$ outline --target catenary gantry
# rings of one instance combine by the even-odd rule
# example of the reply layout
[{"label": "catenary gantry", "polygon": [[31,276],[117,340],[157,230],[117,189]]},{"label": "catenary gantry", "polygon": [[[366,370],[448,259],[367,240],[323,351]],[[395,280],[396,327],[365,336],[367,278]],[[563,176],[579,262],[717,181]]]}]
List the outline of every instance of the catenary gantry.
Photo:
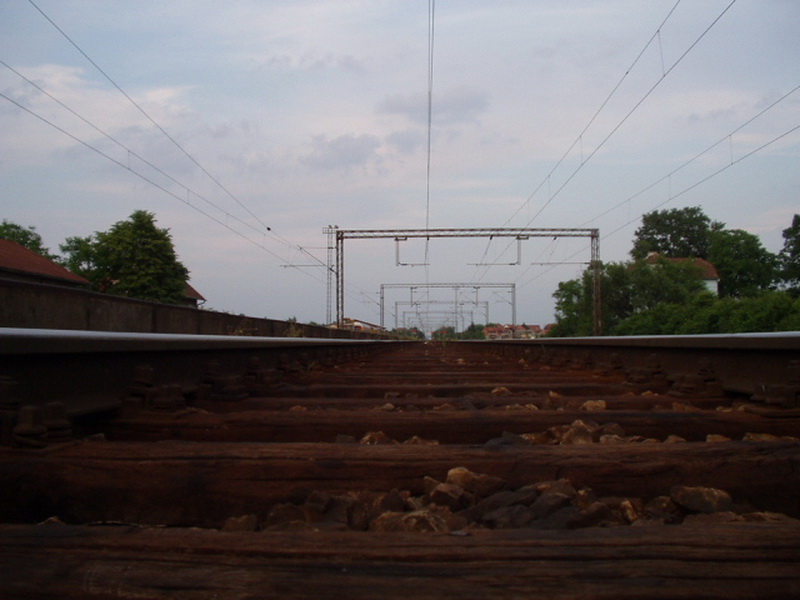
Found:
[{"label": "catenary gantry", "polygon": [[415,238],[419,239],[448,238],[483,238],[505,237],[523,240],[532,237],[588,237],[591,241],[591,255],[590,262],[593,278],[593,334],[599,335],[602,329],[600,305],[600,281],[599,230],[595,228],[479,228],[415,229],[370,229],[364,230],[342,229],[335,226],[329,226],[323,231],[329,236],[328,253],[329,313],[330,318],[330,293],[332,278],[336,278],[336,322],[341,325],[344,319],[344,239],[393,239],[398,241]]}]

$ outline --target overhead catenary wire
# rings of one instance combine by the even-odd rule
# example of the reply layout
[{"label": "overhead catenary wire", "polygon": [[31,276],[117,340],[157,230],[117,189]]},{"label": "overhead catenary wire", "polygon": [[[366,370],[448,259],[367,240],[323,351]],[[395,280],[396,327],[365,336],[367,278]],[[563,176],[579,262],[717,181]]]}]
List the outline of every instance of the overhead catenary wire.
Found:
[{"label": "overhead catenary wire", "polygon": [[[33,0],[29,0],[30,4],[117,90],[155,127],[195,165],[259,224],[263,229],[258,228],[232,214],[193,190],[95,125],[3,61],[5,66],[102,135],[127,152],[127,164],[115,158],[4,94],[0,96],[68,137],[117,165],[127,170],[135,176],[167,194],[282,262],[288,261],[258,241],[231,226],[228,221],[232,220],[264,237],[268,237],[294,250],[299,251],[314,261],[315,265],[330,268],[326,263],[302,246],[291,242],[268,226],[231,192],[207,169],[196,159],[128,94],[60,27],[33,1]],[[142,173],[135,170],[130,164],[130,159],[133,156],[173,183],[183,188],[186,198],[182,197]],[[194,204],[188,199],[193,195],[222,213],[224,219],[218,218]],[[357,294],[368,297],[367,292],[360,290],[353,291],[345,290],[351,297]],[[303,273],[321,283],[327,283],[315,275],[298,268]]]},{"label": "overhead catenary wire", "polygon": [[[604,111],[603,104],[601,106],[589,122],[589,123],[583,131],[577,138],[570,150],[565,153],[565,157],[569,155],[575,156],[577,153],[575,144],[582,144],[581,150],[583,151],[583,144],[586,144],[586,154],[592,150],[592,146],[585,143],[589,140],[589,136],[585,135],[584,134],[589,127],[594,127],[596,122],[595,117],[599,114],[601,114],[600,111]],[[428,138],[429,142],[429,151],[426,169],[426,213],[425,222],[426,228],[430,226],[431,220],[431,211],[430,213],[431,201],[430,177],[431,157],[430,153],[431,143],[431,137],[430,126],[429,128],[429,134]],[[667,70],[668,64],[664,64],[664,51],[669,49],[667,45],[662,48],[661,43],[661,32],[660,27],[656,32],[655,36],[659,46],[655,50],[660,53],[661,59],[661,65],[653,68],[658,71],[658,75],[663,77],[667,74]],[[547,189],[543,188],[544,189],[540,190],[543,194],[547,194],[548,202],[552,201],[553,202],[563,201],[565,200],[563,191],[561,193],[562,195],[557,198],[555,198],[558,194],[553,194],[551,195]],[[491,239],[487,242],[486,249],[484,253],[484,258],[492,258],[489,256],[490,250],[492,254],[498,250],[497,245],[492,246]],[[225,212],[224,216],[219,218],[224,221],[228,218],[231,218],[231,220],[235,220],[243,224],[242,227],[247,227],[252,229],[255,231],[252,227],[249,222],[245,223],[244,221],[239,221],[237,217],[231,217],[229,213]],[[296,246],[281,236],[276,236],[286,243],[287,247],[295,248],[302,252],[306,252],[307,250],[301,246],[298,245]],[[526,208],[530,209],[534,205],[537,204],[532,201],[534,199],[534,195],[531,196],[531,201],[526,203],[522,205],[518,211],[513,214],[516,216],[512,216],[512,219],[519,214],[519,210],[522,209]],[[429,86],[429,124],[432,120],[432,115],[431,104],[430,100],[432,97],[432,85],[430,85]],[[556,179],[549,174],[546,179],[547,183],[552,181],[555,185],[553,186],[556,187],[560,183],[554,180]],[[432,57],[433,56],[429,55],[429,76],[431,77],[430,82],[432,83]],[[98,146],[98,147],[107,151],[108,149],[108,145],[102,143],[102,140]],[[672,198],[674,194],[671,187],[666,193],[669,198]],[[314,259],[316,263],[320,266],[324,266],[323,262],[315,257]],[[620,206],[618,205],[601,214],[604,215],[614,210]],[[522,216],[523,220],[527,219],[533,212],[532,209],[526,217],[523,212]],[[614,221],[620,221],[626,218],[625,215],[620,216],[618,215],[618,219],[614,219]],[[91,141],[94,139],[94,136],[89,135],[83,138]],[[140,168],[142,173],[149,175],[153,173],[149,173],[147,169],[142,169]],[[163,184],[164,183],[159,176],[155,176],[154,179],[159,182]],[[110,152],[113,156],[117,156],[119,153],[113,150],[113,147]],[[582,165],[585,162],[584,157],[586,156],[582,151],[581,160]],[[674,185],[672,181],[671,174],[664,176]],[[627,218],[635,217],[637,212],[633,212],[633,214],[628,214]],[[631,200],[630,198],[621,202],[624,203],[630,204]],[[733,148],[732,146],[731,159],[732,163],[734,159]],[[583,212],[580,216],[584,218],[590,216]],[[205,202],[205,199],[198,196],[198,202],[202,201]],[[213,190],[210,197],[213,198],[216,194]],[[516,204],[515,203],[511,205],[510,210],[513,210]],[[212,210],[211,213],[218,217],[220,216]],[[282,254],[286,254],[286,252],[282,252],[279,248],[278,253]],[[426,248],[426,258],[425,262],[428,263],[427,256],[427,246]],[[480,263],[485,263],[490,262],[485,260],[481,260]],[[428,7],[432,8],[433,4],[434,3],[430,2]],[[43,114],[50,116],[50,113],[45,111]],[[534,218],[538,218],[535,216],[530,219],[529,223],[532,222]],[[189,198],[187,195],[187,200],[196,200],[193,198]],[[13,94],[10,94],[18,99],[20,97]],[[80,129],[73,129],[73,132],[80,131]],[[275,245],[269,244],[268,245],[275,249]],[[238,210],[234,209],[234,212],[241,214]],[[166,187],[173,189],[168,183]],[[310,261],[296,261],[299,262],[312,262]],[[651,50],[653,49],[652,43],[650,46]],[[635,100],[635,98],[631,97],[631,101]],[[732,137],[731,137],[726,138],[731,141]],[[223,205],[228,204],[223,201],[222,203]],[[155,169],[154,165],[148,165],[150,166]],[[125,162],[124,160],[120,159],[120,162]],[[37,106],[37,104],[31,105],[28,106]],[[47,8],[47,4],[42,4]],[[166,124],[167,125],[171,124],[168,121]],[[575,123],[575,125],[579,125],[581,123]],[[178,139],[182,139],[179,134]],[[667,41],[666,36],[663,40]],[[250,220],[245,217],[246,221]],[[719,6],[720,10],[723,6]],[[676,10],[674,6],[672,10]],[[59,122],[57,118],[55,122]],[[609,125],[613,125],[613,123],[609,123]],[[599,159],[599,156],[595,159],[595,160]],[[430,40],[431,45],[433,40]],[[599,137],[594,138],[599,140]],[[201,203],[201,207],[206,208],[202,205]],[[615,222],[610,225],[615,225]],[[669,7],[664,6],[665,9]],[[560,169],[559,165],[556,166]],[[75,39],[81,39],[79,37]],[[115,131],[113,128],[111,131]],[[143,161],[147,164],[147,161]],[[658,181],[657,183],[652,185],[657,185]],[[551,170],[551,175],[553,172]],[[562,204],[564,202],[559,202]],[[604,239],[607,237],[605,235]],[[680,47],[678,50],[680,51]],[[641,90],[642,92],[645,90]],[[738,138],[736,141],[738,142]],[[237,224],[231,223],[235,225]],[[188,187],[187,192],[188,194]],[[626,74],[627,77],[627,71]]]},{"label": "overhead catenary wire", "polygon": [[[602,217],[625,205],[629,205],[630,201],[640,196],[665,181],[672,182],[672,177],[680,171],[700,159],[709,152],[724,143],[746,127],[778,106],[800,90],[800,85],[797,85],[715,142],[665,175],[603,212],[586,221],[584,225]],[[730,168],[786,137],[799,129],[800,125],[797,125],[737,158],[732,157],[728,163],[678,192],[673,193],[670,185],[666,200],[650,207],[650,211],[657,210],[724,172]],[[639,220],[645,213],[641,213],[636,217],[628,220],[622,225],[613,230],[602,235],[600,239],[605,240]],[[520,288],[524,287],[555,268],[551,267],[544,270],[537,275],[520,284]],[[563,264],[588,250],[586,246],[578,250],[564,259]],[[533,265],[529,265],[517,278],[517,282],[526,275]]]},{"label": "overhead catenary wire", "polygon": [[684,59],[711,30],[730,9],[735,4],[736,0],[732,0],[722,11],[675,61],[647,91],[589,154],[580,162],[578,166],[556,190],[547,201],[534,215],[528,222],[526,226],[530,225],[559,194],[583,167],[608,141],[649,97],[667,77]]},{"label": "overhead catenary wire", "polygon": [[428,65],[427,98],[427,148],[426,171],[426,205],[425,228],[430,229],[431,172],[432,136],[432,118],[433,96],[434,72],[434,51],[435,29],[435,0],[429,0],[428,5]]},{"label": "overhead catenary wire", "polygon": [[[548,173],[528,197],[504,223],[503,226],[508,225],[523,209],[529,205],[533,198],[545,184],[550,182],[552,176],[576,146],[582,142],[583,137],[598,117],[608,104],[656,38],[658,37],[661,30],[680,4],[681,0],[677,0],[673,6],[668,12],[656,30],[644,46],[628,68],[597,109],[582,130]],[[531,223],[535,217],[528,219]]]},{"label": "overhead catenary wire", "polygon": [[[431,173],[432,141],[434,66],[435,17],[435,0],[428,0],[428,68],[427,91],[427,141],[426,164],[426,192],[425,215],[425,230],[430,229],[431,198]],[[425,281],[428,282],[430,273],[429,268],[430,240],[425,238],[423,262],[425,273]]]},{"label": "overhead catenary wire", "polygon": [[[586,157],[582,157],[580,163],[557,189],[549,195],[548,199],[528,221],[525,226],[529,227],[575,177],[581,170],[594,156],[613,136],[635,112],[653,93],[670,74],[690,53],[713,28],[731,8],[737,0],[731,0],[727,5],[673,63],[666,69],[662,69],[662,74],[657,80]],[[636,64],[644,52],[658,36],[661,29],[677,7],[676,3],[635,60],[631,68]],[[515,214],[525,206],[545,183],[549,181],[555,167],[539,185]],[[580,140],[585,132],[585,128],[559,162],[563,160]],[[481,279],[487,274],[488,269],[476,277],[477,281]],[[601,106],[602,108],[607,102],[608,98]],[[594,120],[599,112],[591,118]],[[631,69],[627,70],[625,76],[629,73]]]},{"label": "overhead catenary wire", "polygon": [[[779,104],[800,90],[800,84],[777,99],[729,133],[724,136],[668,173],[644,188],[601,213],[586,221],[581,226],[607,215],[617,209],[621,207],[665,181],[671,182],[671,178],[679,172],[725,142],[731,140],[734,135],[774,108]],[[730,161],[731,165],[738,161],[731,156]],[[671,198],[671,190],[667,195]]]},{"label": "overhead catenary wire", "polygon": [[[667,199],[650,208],[655,211],[696,188],[748,158],[797,131],[800,130],[800,123],[790,129],[748,152],[736,159],[729,162],[710,174],[704,177],[675,194],[670,195]],[[637,221],[638,218],[630,220],[602,237],[602,239],[614,234]]]},{"label": "overhead catenary wire", "polygon": [[[670,193],[667,199],[650,207],[650,211],[657,210],[663,207],[705,183],[719,176],[729,169],[780,141],[795,132],[800,130],[800,124],[798,124],[771,139],[739,157],[725,164],[711,173],[705,176],[675,193]],[[615,229],[602,235],[601,241],[609,238],[639,220],[645,213],[641,213],[636,217],[627,221]],[[518,284],[520,288],[528,285],[546,273],[552,271],[554,267],[550,267],[528,280]],[[589,247],[583,247],[565,258],[566,262],[587,251]],[[523,273],[518,280],[525,274]]]},{"label": "overhead catenary wire", "polygon": [[228,224],[200,208],[194,204],[145,175],[134,169],[88,142],[81,139],[60,126],[25,106],[1,91],[0,98],[4,99],[83,146],[127,171],[142,180],[217,223],[278,259],[284,262],[284,259],[258,242],[232,227]]},{"label": "overhead catenary wire", "polygon": [[[123,150],[130,156],[134,157],[173,183],[181,187],[185,192],[198,198],[222,213],[224,217],[234,220],[257,233],[262,234],[262,230],[240,219],[206,198],[201,194],[195,191],[141,155],[124,144],[116,138],[99,127],[66,104],[58,98],[22,73],[8,64],[0,58],[0,64],[18,76],[40,92],[48,97],[77,118]],[[127,167],[130,171],[130,163]]]},{"label": "overhead catenary wire", "polygon": [[263,227],[267,232],[272,229],[248,208],[196,159],[172,136],[157,122],[126,92],[59,26],[32,0],[27,0],[89,63],[116,89],[156,128],[192,162],[222,190]]},{"label": "overhead catenary wire", "polygon": [[[33,0],[29,0],[30,4],[120,93],[156,128],[227,195],[263,228],[263,231],[240,219],[177,181],[161,169],[126,147],[128,152],[175,183],[185,188],[187,192],[191,193],[223,213],[226,218],[231,218],[243,225],[263,235],[268,235],[286,246],[300,251],[321,266],[325,266],[324,262],[301,246],[291,242],[268,226],[225,186],[154,119],[119,85],[56,23]],[[107,137],[119,145],[119,142],[58,101],[55,100]]]},{"label": "overhead catenary wire", "polygon": [[[0,64],[15,74],[19,77],[107,139],[126,152],[129,158],[134,157],[173,183],[179,186],[186,192],[187,198],[191,195],[196,197],[217,210],[227,219],[232,220],[260,235],[266,235],[294,250],[298,250],[305,255],[315,261],[315,266],[327,266],[324,262],[301,246],[291,242],[273,230],[266,233],[260,229],[232,214],[183,183],[99,127],[35,82],[13,67],[0,59]],[[127,168],[132,171],[132,167],[128,161]]]},{"label": "overhead catenary wire", "polygon": [[[286,259],[268,248],[262,243],[243,233],[228,223],[220,219],[178,194],[127,164],[107,153],[22,104],[0,91],[0,97],[81,145],[123,169],[131,174],[228,230],[249,243],[284,263],[288,263]],[[312,258],[322,266],[328,266],[302,246],[292,244],[284,238],[284,243],[293,249],[299,250]],[[362,290],[356,286],[348,285],[348,296],[355,299],[362,297],[369,297],[368,292]],[[315,280],[321,283],[327,283],[323,278],[289,264],[288,267],[294,268]],[[174,179],[156,167],[152,168],[174,182]],[[239,219],[226,213],[230,217],[240,223]],[[271,236],[280,237],[275,232],[271,232]],[[376,300],[369,298],[373,304],[378,304]]]},{"label": "overhead catenary wire", "polygon": [[[528,216],[527,220],[528,226],[537,218],[546,207],[581,169],[591,157],[583,158],[582,141],[584,136],[620,88],[624,82],[637,65],[648,49],[659,36],[661,30],[669,20],[682,0],[677,0],[629,66],[574,140],[543,179],[526,199],[502,225],[507,225],[524,209],[530,206],[531,202],[538,192],[547,184],[547,195],[548,199],[545,205],[540,208],[533,217]],[[581,144],[581,160],[578,166],[563,185],[554,192],[551,190],[552,176],[578,144]],[[472,280],[481,280],[488,272],[488,268],[481,274],[477,272]],[[662,81],[665,74],[662,67]],[[507,246],[502,252],[507,251]]]}]

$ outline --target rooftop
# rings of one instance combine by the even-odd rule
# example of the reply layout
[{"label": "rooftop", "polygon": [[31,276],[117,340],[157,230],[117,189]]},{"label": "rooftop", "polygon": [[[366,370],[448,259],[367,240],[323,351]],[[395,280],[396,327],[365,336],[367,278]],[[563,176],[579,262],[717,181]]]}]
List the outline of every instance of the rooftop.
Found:
[{"label": "rooftop", "polygon": [[48,259],[11,240],[0,239],[0,271],[23,275],[32,275],[69,283],[75,285],[89,285],[89,281]]}]

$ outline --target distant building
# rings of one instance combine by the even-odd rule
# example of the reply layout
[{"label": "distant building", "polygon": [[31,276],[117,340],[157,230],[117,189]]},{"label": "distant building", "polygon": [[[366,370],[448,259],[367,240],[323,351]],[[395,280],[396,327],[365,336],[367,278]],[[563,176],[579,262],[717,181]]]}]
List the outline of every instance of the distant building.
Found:
[{"label": "distant building", "polygon": [[0,239],[0,278],[9,280],[65,286],[76,288],[88,287],[90,283],[87,279],[70,271],[62,266],[34,252],[15,242],[5,239]]},{"label": "distant building", "polygon": [[500,325],[483,327],[484,337],[489,340],[500,339],[533,339],[543,335],[543,329],[538,325],[534,325],[530,326],[524,324],[520,325]]},{"label": "distant building", "polygon": [[187,282],[185,286],[184,297],[182,304],[188,306],[196,308],[205,303],[206,299],[192,286]]},{"label": "distant building", "polygon": [[344,318],[341,329],[344,329],[356,331],[363,331],[377,333],[385,332],[386,328],[365,321],[349,318]]},{"label": "distant building", "polygon": [[646,258],[647,264],[656,265],[661,258],[676,264],[683,264],[687,263],[692,265],[699,269],[705,286],[708,291],[716,295],[718,291],[719,275],[714,265],[704,259],[698,258],[672,258],[662,257],[658,252],[650,252]]}]

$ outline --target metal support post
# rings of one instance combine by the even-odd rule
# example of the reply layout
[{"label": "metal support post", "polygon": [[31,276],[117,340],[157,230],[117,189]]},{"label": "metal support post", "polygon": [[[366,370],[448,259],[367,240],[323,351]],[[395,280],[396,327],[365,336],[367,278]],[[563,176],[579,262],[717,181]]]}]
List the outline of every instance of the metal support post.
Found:
[{"label": "metal support post", "polygon": [[602,335],[602,300],[601,295],[602,291],[601,266],[599,255],[599,230],[593,228],[591,236],[591,263],[593,282],[593,335],[597,336]]}]

